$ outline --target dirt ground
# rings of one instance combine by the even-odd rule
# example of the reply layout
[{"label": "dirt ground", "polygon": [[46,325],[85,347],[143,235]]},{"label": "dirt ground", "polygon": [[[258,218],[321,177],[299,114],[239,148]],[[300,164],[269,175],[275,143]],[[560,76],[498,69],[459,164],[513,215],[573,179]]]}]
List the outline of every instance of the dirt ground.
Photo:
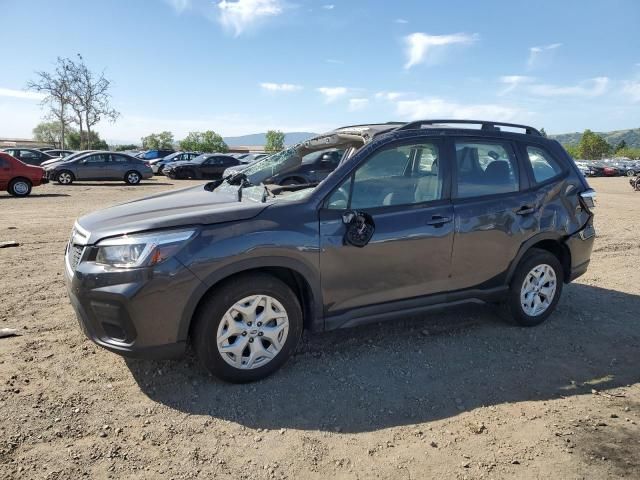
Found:
[{"label": "dirt ground", "polygon": [[247,385],[228,385],[208,376],[191,356],[179,361],[163,362],[125,360],[94,345],[81,334],[63,286],[63,251],[75,217],[121,201],[177,187],[166,180],[153,180],[134,188],[117,183],[42,186],[27,199],[15,199],[0,191],[0,241],[16,240],[20,247],[0,249],[0,327],[17,328],[22,336],[0,339],[0,479],[155,478],[230,478],[239,479],[410,478],[640,478],[640,193],[633,192],[625,178],[591,179],[598,193],[596,246],[588,273],[566,289],[556,313],[543,325],[528,330],[507,325],[487,306],[474,306],[435,312],[420,318],[307,337],[295,357],[279,372],[265,381]]}]

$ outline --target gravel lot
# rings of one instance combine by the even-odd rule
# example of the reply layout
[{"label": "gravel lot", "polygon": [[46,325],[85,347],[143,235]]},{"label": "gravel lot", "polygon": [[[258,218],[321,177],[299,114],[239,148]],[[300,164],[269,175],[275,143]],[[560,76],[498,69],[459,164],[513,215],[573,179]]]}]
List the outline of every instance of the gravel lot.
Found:
[{"label": "gravel lot", "polygon": [[251,385],[227,385],[208,376],[191,357],[178,362],[129,361],[95,346],[81,335],[63,286],[63,252],[74,218],[90,211],[136,197],[174,188],[178,185],[161,178],[132,188],[120,183],[52,185],[35,188],[31,197],[17,200],[0,191],[0,241],[16,240],[20,247],[0,249],[0,327],[17,328],[22,336],[0,339],[0,479],[51,478],[331,478],[640,478],[640,193],[631,191],[626,178],[591,179],[599,194],[596,225],[599,233],[588,274],[566,288],[556,313],[542,326],[528,330],[504,324],[490,307],[476,306],[432,313],[419,318],[307,337],[296,356],[275,376]]}]

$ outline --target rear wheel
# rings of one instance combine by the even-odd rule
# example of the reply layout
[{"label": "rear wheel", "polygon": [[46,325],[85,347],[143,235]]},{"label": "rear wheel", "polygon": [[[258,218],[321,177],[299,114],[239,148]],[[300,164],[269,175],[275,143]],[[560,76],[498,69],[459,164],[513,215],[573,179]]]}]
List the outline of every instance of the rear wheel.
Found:
[{"label": "rear wheel", "polygon": [[64,185],[70,185],[74,180],[75,179],[73,173],[69,171],[65,170],[62,170],[64,171],[59,172],[56,179],[59,184]]},{"label": "rear wheel", "polygon": [[562,266],[556,256],[545,250],[537,249],[531,249],[522,260],[516,271],[511,283],[506,305],[514,322],[522,326],[534,326],[540,324],[552,314],[559,300],[562,291],[564,274]]},{"label": "rear wheel", "polygon": [[265,274],[249,274],[239,276],[224,284],[209,295],[199,309],[194,319],[193,346],[202,364],[217,377],[230,382],[240,383],[258,380],[271,374],[281,367],[293,352],[302,334],[303,324],[301,308],[297,297],[287,285],[273,276]]},{"label": "rear wheel", "polygon": [[628,170],[626,173],[626,174],[628,177],[632,177],[635,176],[636,173],[635,170]]},{"label": "rear wheel", "polygon": [[32,183],[27,179],[22,178],[18,178],[13,180],[9,183],[8,189],[8,193],[14,196],[19,197],[23,197],[29,195],[32,189]]},{"label": "rear wheel", "polygon": [[124,180],[127,184],[132,185],[137,185],[141,180],[141,174],[136,171],[130,171],[125,174]]}]

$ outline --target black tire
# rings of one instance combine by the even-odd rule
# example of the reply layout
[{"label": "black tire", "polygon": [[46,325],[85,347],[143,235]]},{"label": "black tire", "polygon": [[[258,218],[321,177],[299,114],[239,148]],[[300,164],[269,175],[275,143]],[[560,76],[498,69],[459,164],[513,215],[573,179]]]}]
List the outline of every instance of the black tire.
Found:
[{"label": "black tire", "polygon": [[[547,319],[554,311],[561,295],[562,291],[564,275],[563,269],[561,264],[557,257],[548,251],[534,248],[528,251],[521,260],[512,279],[507,299],[505,303],[511,320],[518,325],[528,327],[539,325]],[[555,274],[555,292],[553,298],[545,311],[537,315],[529,315],[525,310],[521,300],[521,290],[528,274],[537,266],[546,265],[551,267]]]},{"label": "black tire", "polygon": [[[202,365],[214,375],[223,380],[234,383],[244,383],[263,379],[278,370],[287,360],[295,350],[303,332],[303,319],[299,300],[290,288],[280,280],[268,274],[256,273],[236,276],[210,292],[198,309],[193,319],[195,323],[192,333],[192,345]],[[258,294],[269,295],[282,304],[288,316],[289,328],[285,342],[275,357],[266,364],[253,369],[242,369],[234,367],[222,358],[217,346],[217,337],[218,329],[227,310],[243,298]]]},{"label": "black tire", "polygon": [[70,171],[66,170],[61,170],[63,171],[58,172],[56,176],[56,179],[59,184],[64,185],[68,185],[72,184],[75,179],[75,178],[74,174]]},{"label": "black tire", "polygon": [[125,183],[129,184],[130,185],[135,185],[139,184],[142,178],[142,175],[138,172],[134,170],[130,170],[132,171],[129,171],[125,174],[124,179]]},{"label": "black tire", "polygon": [[8,186],[8,193],[13,196],[18,197],[23,197],[27,196],[31,193],[32,187],[31,181],[25,178],[16,178],[11,181]]}]

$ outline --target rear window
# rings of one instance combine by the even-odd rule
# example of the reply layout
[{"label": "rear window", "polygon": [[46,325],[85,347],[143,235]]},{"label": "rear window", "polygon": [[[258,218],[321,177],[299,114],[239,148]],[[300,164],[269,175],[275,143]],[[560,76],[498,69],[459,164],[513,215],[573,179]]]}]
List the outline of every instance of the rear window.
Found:
[{"label": "rear window", "polygon": [[527,155],[532,167],[534,178],[537,183],[542,183],[557,176],[562,173],[562,168],[558,161],[555,159],[547,152],[541,148],[532,146],[527,146]]}]

